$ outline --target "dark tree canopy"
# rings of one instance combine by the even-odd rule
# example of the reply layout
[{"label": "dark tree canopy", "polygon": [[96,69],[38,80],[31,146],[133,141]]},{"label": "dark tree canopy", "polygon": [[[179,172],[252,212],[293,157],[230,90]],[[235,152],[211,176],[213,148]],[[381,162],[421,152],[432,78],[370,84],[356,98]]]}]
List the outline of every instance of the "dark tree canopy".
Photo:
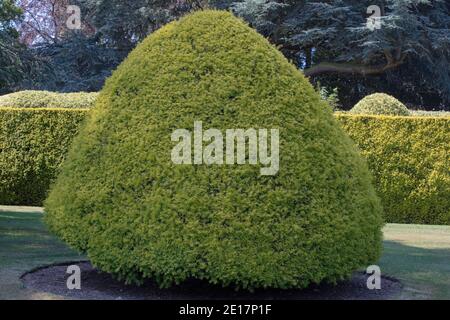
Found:
[{"label": "dark tree canopy", "polygon": [[22,53],[23,49],[18,40],[19,35],[14,26],[14,22],[21,16],[21,10],[14,5],[13,1],[9,0],[2,0],[0,3],[0,93],[5,92],[17,83],[21,78],[23,71]]},{"label": "dark tree canopy", "polygon": [[[42,62],[27,78],[22,84],[22,89],[38,89],[67,92],[76,91],[97,91],[101,89],[105,80],[135,46],[138,42],[163,25],[183,15],[188,11],[201,8],[206,4],[201,1],[183,1],[149,0],[124,1],[118,0],[75,0],[70,3],[81,7],[82,30],[63,30],[64,24],[60,22],[67,18],[65,10],[61,9],[67,7],[67,0],[41,1],[38,7],[27,7],[28,17],[24,24],[31,27],[31,36],[22,38],[41,40],[32,46],[31,50],[36,60]],[[59,13],[62,17],[56,14],[42,18],[41,11]],[[29,30],[23,26],[22,30]]]},{"label": "dark tree canopy", "polygon": [[[26,88],[39,88],[63,91],[90,90],[99,90],[105,79],[129,51],[147,35],[167,23],[191,11],[212,7],[232,10],[279,47],[286,56],[297,64],[314,83],[320,83],[331,91],[337,87],[344,108],[350,108],[365,95],[375,92],[386,92],[410,105],[428,108],[448,108],[450,99],[450,2],[443,0],[240,0],[135,0],[131,1],[111,0],[73,0],[73,4],[81,6],[83,30],[76,32],[52,32],[61,38],[42,45],[35,53],[46,61],[51,70],[43,72],[34,72],[40,76],[29,76]],[[376,4],[381,10],[381,29],[367,28],[368,8]],[[68,0],[54,0],[63,3]]]},{"label": "dark tree canopy", "polygon": [[128,52],[127,50],[119,50],[100,43],[93,37],[88,37],[78,32],[74,32],[71,36],[56,43],[39,45],[33,48],[33,55],[40,63],[22,84],[22,89],[32,89],[65,92],[70,92],[85,91],[90,92],[99,91],[103,85],[105,80],[122,60]]},{"label": "dark tree canopy", "polygon": [[[281,47],[284,53],[305,69],[305,74],[326,84],[337,85],[338,80],[344,89],[350,87],[350,83],[364,87],[355,92],[346,92],[351,96],[365,95],[370,91],[387,91],[394,88],[396,95],[410,96],[420,104],[428,102],[419,100],[433,97],[441,103],[448,103],[450,99],[450,2],[440,0],[380,0],[290,1],[271,1],[247,0],[233,5],[234,11],[245,18],[256,28]],[[367,8],[371,5],[378,5],[381,10],[381,29],[370,30],[367,26]]]}]

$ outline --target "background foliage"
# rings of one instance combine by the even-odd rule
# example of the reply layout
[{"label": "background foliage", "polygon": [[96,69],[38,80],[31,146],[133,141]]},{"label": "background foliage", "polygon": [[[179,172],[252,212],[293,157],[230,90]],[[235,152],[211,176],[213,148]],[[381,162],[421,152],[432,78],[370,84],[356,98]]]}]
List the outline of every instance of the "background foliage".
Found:
[{"label": "background foliage", "polygon": [[34,109],[0,108],[0,203],[7,205],[41,205],[47,195],[50,185],[57,175],[58,170],[67,153],[68,149],[82,122],[85,117],[86,111],[65,109]]},{"label": "background foliage", "polygon": [[21,15],[22,11],[14,5],[13,1],[9,0],[2,0],[0,3],[0,94],[10,91],[23,77],[23,76],[26,71],[25,47],[19,42],[19,34],[15,28],[14,23]]},{"label": "background foliage", "polygon": [[[297,62],[314,81],[320,80],[323,86],[339,87],[341,101],[348,107],[353,105],[368,93],[379,92],[390,93],[401,100],[417,106],[446,106],[450,100],[450,2],[439,0],[382,0],[288,1],[247,0],[234,5],[235,11],[246,18],[255,27],[281,47],[285,55]],[[381,28],[374,30],[367,29],[367,8],[371,5],[378,5],[382,10]]]},{"label": "background foliage", "polygon": [[450,129],[450,117],[419,117],[361,116],[339,115],[338,118],[345,130],[358,145],[363,155],[367,160],[373,176],[377,193],[381,197],[387,222],[421,224],[450,224],[450,147],[449,143]]},{"label": "background foliage", "polygon": [[[229,9],[241,16],[273,43],[280,47],[283,53],[308,75],[314,83],[320,82],[323,87],[331,93],[337,87],[342,107],[347,110],[369,93],[385,92],[394,96],[414,108],[450,110],[450,2],[443,0],[281,0],[208,1],[204,0],[136,0],[130,1],[108,0],[75,0],[70,3],[81,6],[83,27],[77,31],[68,30],[65,26],[67,0],[43,0],[39,1],[17,0],[24,13],[21,20],[14,13],[0,18],[10,29],[16,26],[22,40],[28,47],[27,53],[34,57],[33,68],[25,68],[28,73],[26,77],[11,76],[7,83],[0,84],[0,91],[10,91],[16,88],[57,90],[66,92],[75,91],[97,91],[102,87],[104,80],[138,42],[164,24],[191,11],[209,7]],[[383,13],[381,29],[371,30],[367,28],[368,5],[379,5]],[[21,74],[20,64],[14,64],[13,69]]]},{"label": "background foliage", "polygon": [[[76,139],[45,204],[46,219],[52,231],[77,249],[86,253],[98,268],[128,282],[138,282],[151,277],[164,287],[193,278],[249,289],[262,287],[285,288],[303,288],[312,283],[339,281],[359,268],[377,260],[381,249],[381,207],[370,180],[369,171],[356,149],[308,81],[265,39],[228,12],[206,11],[188,16],[178,22],[169,24],[141,42],[107,82],[84,128]],[[275,176],[260,176],[261,165],[175,165],[171,159],[171,133],[178,128],[192,128],[194,121],[203,121],[205,128],[216,128],[222,132],[229,128],[280,128],[280,170]]]}]

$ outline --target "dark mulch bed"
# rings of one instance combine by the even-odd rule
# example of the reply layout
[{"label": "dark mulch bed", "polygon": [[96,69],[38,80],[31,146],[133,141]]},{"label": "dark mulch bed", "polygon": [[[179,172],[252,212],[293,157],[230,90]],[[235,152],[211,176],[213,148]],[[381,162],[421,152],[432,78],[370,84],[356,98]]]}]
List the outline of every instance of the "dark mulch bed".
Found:
[{"label": "dark mulch bed", "polygon": [[[154,282],[149,281],[142,287],[127,285],[115,280],[109,275],[94,269],[89,262],[79,262],[50,266],[37,269],[22,276],[22,280],[27,288],[75,299],[98,299],[113,300],[117,299],[174,300],[194,299],[201,300],[207,299],[234,300],[292,300],[331,299],[344,300],[367,299],[393,299],[403,290],[400,282],[391,278],[383,277],[381,283],[381,290],[368,290],[366,284],[368,276],[363,273],[355,273],[351,280],[339,283],[337,286],[327,285],[313,286],[304,290],[257,290],[252,293],[245,291],[236,291],[232,288],[227,288],[211,285],[203,281],[191,280],[169,289],[160,289]],[[81,268],[81,290],[68,290],[66,284],[69,274],[66,273],[67,265],[76,264]]]}]

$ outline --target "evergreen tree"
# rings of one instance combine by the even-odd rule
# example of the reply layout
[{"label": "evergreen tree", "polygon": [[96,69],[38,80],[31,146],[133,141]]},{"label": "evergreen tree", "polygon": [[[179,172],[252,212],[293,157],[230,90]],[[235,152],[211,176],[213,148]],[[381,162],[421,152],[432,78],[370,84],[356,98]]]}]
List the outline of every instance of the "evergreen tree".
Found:
[{"label": "evergreen tree", "polygon": [[[234,11],[248,20],[251,24],[277,44],[281,46],[284,53],[299,64],[313,80],[320,79],[323,84],[339,81],[341,85],[348,86],[348,81],[362,85],[369,79],[372,85],[354,93],[355,97],[381,87],[385,84],[387,88],[394,86],[399,94],[423,93],[441,97],[441,103],[450,102],[450,70],[448,66],[450,62],[450,2],[441,0],[375,0],[293,1],[247,0],[233,4]],[[381,10],[381,29],[368,29],[368,7],[376,4]]]},{"label": "evergreen tree", "polygon": [[173,20],[194,9],[202,9],[208,5],[208,1],[198,0],[183,1],[175,0],[136,0],[132,1],[114,0],[77,0],[76,2],[81,8],[84,13],[84,23],[88,23],[95,28],[97,37],[111,46],[114,46],[120,49],[131,50],[138,42],[163,25]]},{"label": "evergreen tree", "polygon": [[[443,0],[232,0],[137,0],[130,1],[113,0],[72,0],[81,7],[83,28],[79,33],[61,33],[61,39],[43,44],[37,54],[46,60],[51,72],[35,72],[38,76],[28,76],[26,87],[66,91],[83,90],[100,90],[104,80],[130,50],[147,35],[166,23],[194,10],[209,8],[231,9],[278,46],[287,57],[296,63],[315,84],[319,82],[328,92],[338,88],[339,98],[344,108],[349,109],[364,96],[374,92],[386,92],[407,103],[434,108],[450,104],[450,2]],[[368,8],[376,4],[381,10],[381,29],[368,29],[368,19],[372,15]]]},{"label": "evergreen tree", "polygon": [[[80,7],[82,26],[81,30],[65,30],[57,32],[52,25],[63,26],[66,18],[66,12],[67,0],[58,0],[45,4],[40,2],[38,7],[26,8],[28,13],[33,8],[31,20],[26,23],[28,27],[21,27],[23,39],[41,39],[36,43],[32,43],[30,50],[36,59],[42,62],[39,67],[32,69],[21,85],[21,89],[37,89],[66,92],[81,91],[99,91],[103,85],[104,81],[141,39],[161,26],[191,10],[200,9],[208,6],[207,1],[179,1],[145,0],[128,1],[110,0],[75,0],[70,3]],[[58,8],[53,16],[46,15],[46,20],[39,19],[41,11],[52,11],[52,5]],[[21,1],[24,8],[26,1]]]},{"label": "evergreen tree", "polygon": [[19,35],[15,27],[14,22],[21,16],[21,10],[14,5],[13,1],[9,0],[2,0],[0,3],[0,94],[8,92],[21,78],[23,74],[24,68],[22,59],[23,49],[18,40]]}]

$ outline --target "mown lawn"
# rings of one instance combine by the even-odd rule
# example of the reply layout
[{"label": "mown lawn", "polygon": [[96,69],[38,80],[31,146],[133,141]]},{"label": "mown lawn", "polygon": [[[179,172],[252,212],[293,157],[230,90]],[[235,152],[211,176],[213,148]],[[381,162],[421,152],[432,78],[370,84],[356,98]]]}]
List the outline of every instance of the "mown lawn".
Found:
[{"label": "mown lawn", "polygon": [[[388,224],[384,230],[385,237],[384,254],[379,264],[383,274],[391,276],[401,280],[405,287],[398,299],[450,299],[450,226],[432,226]],[[48,294],[24,289],[19,278],[23,273],[36,267],[48,264],[69,261],[83,260],[85,257],[80,256],[54,237],[49,234],[42,222],[42,214],[39,209],[19,208],[15,209],[0,207],[0,299],[44,299],[59,298]]]},{"label": "mown lawn", "polygon": [[14,211],[6,211],[0,208],[0,299],[42,299],[53,298],[50,295],[33,292],[24,289],[19,278],[23,273],[39,266],[60,262],[78,260],[84,259],[64,244],[48,233],[41,219],[43,214],[39,210],[25,211],[18,209]]},{"label": "mown lawn", "polygon": [[402,298],[413,299],[450,299],[450,226],[403,225],[401,224],[388,224],[384,229],[384,253],[380,263],[381,270],[386,274],[391,275],[401,280],[405,287]]}]

